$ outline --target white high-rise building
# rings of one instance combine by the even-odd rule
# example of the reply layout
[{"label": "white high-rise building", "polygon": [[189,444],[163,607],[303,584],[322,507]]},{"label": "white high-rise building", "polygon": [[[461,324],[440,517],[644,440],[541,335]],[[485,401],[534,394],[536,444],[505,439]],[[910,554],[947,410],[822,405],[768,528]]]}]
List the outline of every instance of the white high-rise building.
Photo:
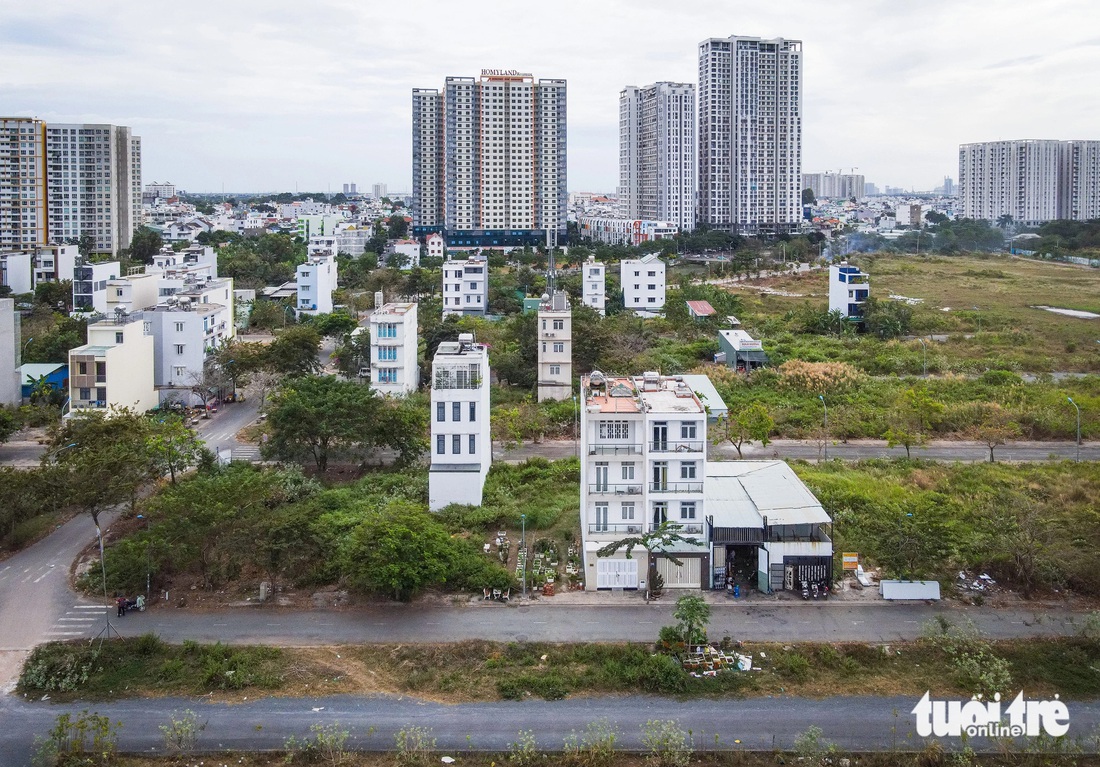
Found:
[{"label": "white high-rise building", "polygon": [[370,316],[370,341],[371,387],[380,393],[401,396],[414,392],[419,385],[418,338],[418,305],[413,302],[389,302],[375,309]]},{"label": "white high-rise building", "polygon": [[534,79],[533,75],[507,70],[482,70],[481,77],[446,77],[444,90],[413,89],[413,232],[417,237],[442,229],[450,247],[494,247],[544,244],[548,229],[565,241],[567,213],[566,123],[566,81],[558,79]]},{"label": "white high-rise building", "polygon": [[700,540],[700,545],[678,544],[669,551],[684,562],[679,568],[665,559],[657,564],[668,588],[699,588],[710,581],[704,579],[705,534],[704,481],[706,474],[707,419],[705,406],[687,383],[649,371],[640,376],[607,376],[595,371],[581,378],[580,439],[580,508],[586,590],[646,588],[647,554],[636,548],[628,559],[622,549],[612,557],[599,557],[596,552],[604,545],[631,536],[639,536],[666,521],[680,525],[678,534]]},{"label": "white high-rise building", "polygon": [[1088,220],[1100,217],[1100,141],[1014,140],[965,144],[960,146],[958,191],[962,216],[996,222],[1009,215],[1015,223],[1032,226],[1059,219]]},{"label": "white high-rise building", "polygon": [[445,261],[442,268],[442,290],[443,300],[442,315],[445,319],[449,315],[466,316],[485,316],[488,306],[488,262],[483,256],[472,256],[464,260]]},{"label": "white high-rise building", "polygon": [[140,225],[142,201],[141,138],[132,135],[130,127],[101,124],[47,124],[46,129],[46,149],[48,161],[48,235],[51,242],[63,242],[87,234],[95,239],[94,251],[113,255],[130,246],[133,232]]},{"label": "white high-rise building", "polygon": [[337,286],[337,265],[335,255],[330,253],[322,254],[318,253],[309,257],[306,263],[299,265],[296,270],[297,298],[297,310],[305,314],[316,314],[331,313],[334,307],[332,295]]},{"label": "white high-rise building", "polygon": [[48,242],[47,212],[46,124],[40,120],[32,118],[0,117],[0,252],[30,250],[34,245]]},{"label": "white high-rise building", "polygon": [[536,335],[538,364],[537,387],[538,402],[569,399],[572,395],[572,352],[571,313],[568,296],[564,291],[554,291],[553,295],[544,295],[538,310]]},{"label": "white high-rise building", "polygon": [[691,230],[695,227],[696,166],[695,143],[695,85],[681,83],[660,82],[644,87],[627,86],[620,94],[620,180],[618,192],[619,215],[626,219],[658,220],[672,222],[681,230]]},{"label": "white high-rise building", "polygon": [[482,505],[484,483],[492,461],[492,450],[490,432],[490,408],[488,347],[475,342],[472,334],[461,334],[457,342],[440,342],[433,360],[431,395],[431,459],[429,475],[429,509],[436,512],[450,504]]},{"label": "white high-rise building", "polygon": [[698,144],[699,171],[698,222],[713,228],[744,232],[789,232],[801,226],[802,108],[802,43],[794,40],[733,36],[705,40],[699,45]]},{"label": "white high-rise building", "polygon": [[624,308],[642,317],[654,316],[663,311],[665,303],[666,281],[666,264],[655,254],[650,254],[639,259],[625,259],[621,261],[620,282],[622,290]]},{"label": "white high-rise building", "polygon": [[816,199],[827,198],[862,199],[865,195],[865,177],[861,174],[839,174],[827,172],[821,173],[808,173],[802,174],[802,188],[812,190]]},{"label": "white high-rise building", "polygon": [[606,312],[606,268],[604,264],[595,260],[594,256],[589,256],[587,260],[582,267],[582,302],[594,309],[603,317]]}]

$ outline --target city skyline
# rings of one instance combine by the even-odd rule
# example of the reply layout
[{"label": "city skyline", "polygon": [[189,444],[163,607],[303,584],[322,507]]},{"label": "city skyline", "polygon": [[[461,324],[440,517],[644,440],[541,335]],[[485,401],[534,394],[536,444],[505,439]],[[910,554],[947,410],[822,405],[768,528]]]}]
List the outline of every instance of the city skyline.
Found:
[{"label": "city skyline", "polygon": [[802,40],[805,67],[803,172],[857,170],[879,186],[930,189],[957,172],[958,146],[970,142],[1029,138],[1090,139],[1100,121],[1100,110],[1086,78],[1100,60],[1100,40],[1084,22],[1089,6],[1072,0],[1047,4],[1040,15],[1021,3],[976,2],[963,7],[938,1],[918,6],[873,8],[842,1],[822,15],[819,5],[800,1],[777,7],[736,7],[710,0],[691,0],[673,7],[647,0],[590,6],[568,1],[552,14],[532,8],[479,17],[449,4],[416,0],[393,10],[337,1],[289,12],[197,2],[181,9],[134,6],[126,14],[105,14],[68,0],[47,6],[21,7],[7,1],[0,33],[0,60],[9,74],[0,84],[0,112],[58,123],[106,123],[130,126],[143,140],[144,180],[169,180],[190,191],[249,190],[341,191],[343,183],[387,183],[392,190],[411,190],[410,91],[452,74],[498,68],[551,74],[569,81],[569,189],[613,192],[618,180],[618,96],[624,87],[662,81],[697,83],[697,44],[708,38],[738,35]]}]

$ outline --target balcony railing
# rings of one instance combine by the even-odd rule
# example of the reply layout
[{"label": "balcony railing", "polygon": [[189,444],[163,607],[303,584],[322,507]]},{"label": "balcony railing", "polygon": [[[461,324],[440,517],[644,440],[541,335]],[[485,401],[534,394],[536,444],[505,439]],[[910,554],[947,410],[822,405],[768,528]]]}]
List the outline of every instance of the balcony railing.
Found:
[{"label": "balcony railing", "polygon": [[706,442],[700,440],[672,439],[667,440],[653,441],[649,442],[649,450],[652,452],[704,452]]},{"label": "balcony railing", "polygon": [[588,493],[593,494],[635,495],[642,495],[643,488],[641,484],[617,484],[595,483],[588,486]]},{"label": "balcony railing", "polygon": [[678,482],[650,483],[649,488],[650,492],[657,493],[699,493],[703,492],[703,484],[700,480],[693,482]]},{"label": "balcony railing", "polygon": [[635,523],[609,523],[607,524],[593,523],[588,524],[588,533],[593,534],[624,535],[641,535],[644,531],[645,525],[639,521]]},{"label": "balcony railing", "polygon": [[600,444],[590,445],[588,451],[588,455],[641,455],[643,446],[639,444],[606,444]]},{"label": "balcony railing", "polygon": [[[670,524],[677,526],[671,531],[682,536],[697,536],[704,534],[704,525],[702,522],[688,521],[668,520]],[[650,522],[647,529],[651,532],[656,531],[659,526]]]}]

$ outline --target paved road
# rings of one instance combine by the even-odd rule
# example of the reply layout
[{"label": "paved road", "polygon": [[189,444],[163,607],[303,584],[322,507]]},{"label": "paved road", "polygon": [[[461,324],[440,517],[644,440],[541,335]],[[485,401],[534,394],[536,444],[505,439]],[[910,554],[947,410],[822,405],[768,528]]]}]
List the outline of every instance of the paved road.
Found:
[{"label": "paved road", "polygon": [[[202,751],[281,749],[289,736],[309,737],[311,724],[335,725],[350,732],[348,746],[360,750],[392,750],[396,731],[410,726],[429,727],[440,751],[461,757],[460,750],[506,751],[521,730],[534,730],[538,748],[560,749],[566,737],[603,718],[617,730],[616,746],[624,750],[641,750],[642,726],[649,720],[675,720],[684,729],[691,729],[697,749],[722,748],[766,750],[791,748],[797,736],[813,725],[822,729],[822,738],[846,750],[920,749],[921,743],[914,733],[913,698],[835,697],[824,700],[769,698],[682,701],[645,696],[443,705],[403,696],[341,696],[310,699],[269,698],[230,705],[182,699],[134,700],[95,705],[55,705],[11,699],[0,701],[0,767],[21,767],[29,763],[34,735],[47,733],[57,714],[90,708],[124,724],[118,734],[122,751],[163,751],[164,745],[159,727],[169,722],[175,712],[192,710],[206,726],[195,744]],[[1100,723],[1100,702],[1070,703],[1070,737],[1087,739]],[[997,747],[986,739],[972,738],[965,744],[977,750],[993,750]],[[964,745],[957,740],[946,747],[958,749]],[[1095,741],[1085,744],[1094,751]]]},{"label": "paved road", "polygon": [[206,443],[212,451],[238,449],[244,444],[238,441],[236,436],[239,431],[254,422],[258,416],[259,396],[249,391],[245,401],[220,405],[218,412],[207,420],[201,420],[195,431]]},{"label": "paved road", "polygon": [[[187,639],[238,644],[257,643],[300,646],[364,643],[444,642],[477,639],[504,641],[643,641],[655,638],[661,626],[673,624],[671,599],[655,604],[554,604],[550,598],[529,605],[476,603],[461,606],[397,605],[303,612],[286,608],[248,607],[196,611],[166,607],[131,614],[111,622],[124,637],[153,632],[175,644]],[[1073,634],[1085,615],[1062,610],[969,608],[946,604],[829,601],[825,603],[794,601],[759,603],[720,603],[712,605],[711,636],[753,641],[838,641],[893,642],[919,637],[925,625],[939,614],[959,624],[970,620],[990,638]],[[88,637],[99,631],[100,624],[89,624],[84,631]]]}]

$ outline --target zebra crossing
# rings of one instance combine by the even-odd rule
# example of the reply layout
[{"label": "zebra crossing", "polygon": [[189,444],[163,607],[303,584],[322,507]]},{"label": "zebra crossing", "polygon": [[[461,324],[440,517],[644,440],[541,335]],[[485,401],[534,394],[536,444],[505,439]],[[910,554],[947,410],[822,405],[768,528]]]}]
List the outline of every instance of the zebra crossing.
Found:
[{"label": "zebra crossing", "polygon": [[56,639],[68,639],[93,636],[105,626],[108,611],[115,607],[106,607],[100,604],[76,604],[69,608],[62,616],[58,618],[50,629],[46,632],[46,636]]},{"label": "zebra crossing", "polygon": [[231,459],[234,461],[241,461],[255,463],[261,461],[260,448],[253,445],[239,445],[232,449]]}]

